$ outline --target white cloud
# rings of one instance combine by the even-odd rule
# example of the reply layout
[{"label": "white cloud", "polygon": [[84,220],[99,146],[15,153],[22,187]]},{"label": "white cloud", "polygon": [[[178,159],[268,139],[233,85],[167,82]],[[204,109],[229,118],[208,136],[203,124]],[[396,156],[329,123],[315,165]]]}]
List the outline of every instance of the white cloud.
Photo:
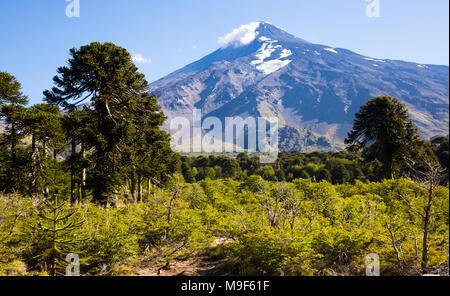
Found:
[{"label": "white cloud", "polygon": [[235,29],[230,33],[224,36],[219,38],[219,42],[222,46],[222,48],[228,47],[228,46],[232,45],[236,47],[247,45],[254,41],[258,34],[257,30],[260,25],[260,22],[253,22],[246,25],[239,26],[241,27]]},{"label": "white cloud", "polygon": [[151,63],[151,60],[147,58],[146,58],[141,54],[137,53],[133,53],[132,56],[132,61],[136,63],[140,63],[147,64]]}]

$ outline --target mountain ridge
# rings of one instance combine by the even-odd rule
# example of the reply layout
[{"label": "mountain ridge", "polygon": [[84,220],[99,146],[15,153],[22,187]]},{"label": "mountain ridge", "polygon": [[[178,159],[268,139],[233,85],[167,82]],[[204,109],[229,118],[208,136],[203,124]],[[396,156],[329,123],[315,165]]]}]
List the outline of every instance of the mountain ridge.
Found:
[{"label": "mountain ridge", "polygon": [[169,119],[178,116],[190,117],[194,108],[201,109],[204,116],[216,116],[220,118],[238,116],[245,117],[249,116],[278,117],[282,127],[296,128],[299,132],[308,131],[328,139],[330,146],[342,145],[346,134],[351,128],[355,114],[368,99],[381,95],[388,95],[399,98],[408,108],[412,118],[419,127],[424,138],[447,134],[448,122],[448,66],[423,64],[402,61],[368,57],[343,48],[334,48],[326,45],[314,44],[292,35],[267,22],[257,22],[239,27],[220,39],[221,47],[210,54],[150,84],[149,90],[157,95],[158,100]]}]

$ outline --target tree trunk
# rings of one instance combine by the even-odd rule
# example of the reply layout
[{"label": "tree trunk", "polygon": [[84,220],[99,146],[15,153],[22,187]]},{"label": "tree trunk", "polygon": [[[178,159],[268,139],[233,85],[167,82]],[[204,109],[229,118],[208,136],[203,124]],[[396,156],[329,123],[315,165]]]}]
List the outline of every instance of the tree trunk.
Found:
[{"label": "tree trunk", "polygon": [[137,182],[138,198],[138,202],[142,202],[142,178],[140,174],[137,174]]},{"label": "tree trunk", "polygon": [[81,204],[81,189],[80,182],[77,182],[76,197],[76,203]]},{"label": "tree trunk", "polygon": [[[74,168],[71,168],[71,176],[70,174],[71,182],[70,200],[72,207],[73,205],[74,207],[76,198],[75,197],[75,172]],[[72,161],[74,157],[76,152],[76,145],[75,141],[72,141],[71,145],[71,149]]]},{"label": "tree trunk", "polygon": [[14,179],[16,164],[17,163],[16,158],[16,144],[17,146],[16,139],[16,134],[15,125],[13,121],[11,124],[11,165],[9,166],[7,171],[8,175],[8,181],[11,188],[15,186],[14,184],[15,180]]},{"label": "tree trunk", "polygon": [[173,192],[168,206],[167,223],[170,223],[171,221],[172,216],[173,204],[178,195],[178,190],[175,190],[175,192]]},{"label": "tree trunk", "polygon": [[419,253],[418,249],[417,238],[418,237],[414,236],[414,240],[415,254],[415,258],[417,261],[419,257],[418,253]]},{"label": "tree trunk", "polygon": [[[41,166],[42,167],[43,162],[45,165],[46,156],[47,158],[47,153],[46,148],[47,150],[47,145],[46,141],[43,141],[42,146],[43,144],[42,162],[40,162]],[[43,179],[44,180],[44,184],[43,193],[45,198],[48,198],[49,196],[48,182],[47,181],[45,176]]]},{"label": "tree trunk", "polygon": [[16,161],[16,134],[15,125],[13,121],[11,124],[11,157],[13,165],[15,165]]},{"label": "tree trunk", "polygon": [[429,195],[427,207],[425,209],[424,226],[423,241],[422,262],[421,266],[423,272],[426,272],[426,270],[428,266],[428,255],[429,257],[428,250],[429,228],[430,224],[432,200],[433,200],[433,185],[431,182],[429,189]]},{"label": "tree trunk", "polygon": [[133,203],[136,203],[136,195],[135,193],[136,181],[134,172],[133,172],[130,178],[130,192],[132,197]]},{"label": "tree trunk", "polygon": [[427,268],[428,262],[428,232],[429,224],[426,220],[428,219],[426,216],[425,221],[424,227],[423,242],[422,261],[421,265],[423,273],[424,271],[425,273]]},{"label": "tree trunk", "polygon": [[391,236],[391,242],[395,252],[398,264],[401,269],[402,267],[402,262],[399,249],[398,249],[396,241],[395,236],[390,225],[387,223],[386,222],[386,226],[389,231],[389,232]]},{"label": "tree trunk", "polygon": [[36,196],[37,192],[37,181],[36,162],[37,155],[36,140],[34,133],[32,136],[31,155],[31,172],[30,195],[32,196]]},{"label": "tree trunk", "polygon": [[[85,191],[86,183],[86,168],[83,167],[81,174],[81,199],[84,200],[86,199],[86,189]],[[84,145],[85,144],[81,143],[81,151],[80,151],[83,162],[84,161],[85,155],[85,150]]]}]

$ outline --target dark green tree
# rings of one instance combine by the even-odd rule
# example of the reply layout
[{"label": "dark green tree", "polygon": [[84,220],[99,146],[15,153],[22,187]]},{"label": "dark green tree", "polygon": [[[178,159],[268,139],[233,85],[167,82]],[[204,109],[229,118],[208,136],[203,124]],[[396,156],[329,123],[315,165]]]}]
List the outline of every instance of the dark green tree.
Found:
[{"label": "dark green tree", "polygon": [[[70,172],[70,190],[71,204],[73,205],[77,201],[79,202],[86,199],[86,171],[89,166],[89,162],[86,156],[86,150],[90,148],[89,143],[92,143],[95,136],[95,121],[93,120],[92,111],[86,108],[82,110],[73,110],[63,117],[63,128],[71,147],[71,155],[66,160],[66,166]],[[77,146],[79,146],[79,152],[77,152]]]},{"label": "dark green tree", "polygon": [[227,157],[218,157],[217,161],[217,165],[221,166],[222,168],[222,173],[223,177],[228,178],[237,178],[240,176],[241,170],[239,164],[239,163],[236,159]]},{"label": "dark green tree", "polygon": [[5,124],[5,133],[1,140],[0,145],[10,150],[10,157],[5,160],[7,163],[6,176],[7,191],[18,190],[20,186],[18,182],[23,181],[24,166],[23,159],[18,159],[17,155],[18,145],[25,135],[18,129],[17,124],[25,110],[25,106],[28,102],[28,98],[21,92],[21,85],[14,76],[6,72],[0,72],[0,120],[4,120]]},{"label": "dark green tree", "polygon": [[128,134],[127,143],[127,150],[122,153],[122,160],[128,172],[129,180],[129,185],[132,196],[135,201],[142,201],[143,187],[145,181],[147,181],[147,192],[150,188],[150,184],[162,185],[168,181],[171,174],[179,170],[181,164],[178,155],[171,150],[170,143],[170,136],[164,131],[158,128],[162,125],[166,118],[160,110],[161,109],[157,102],[155,94],[151,96],[139,98],[139,102],[137,110]]},{"label": "dark green tree", "polygon": [[448,171],[449,159],[449,141],[448,137],[437,137],[431,141],[432,148],[442,167]]},{"label": "dark green tree", "polygon": [[316,176],[317,181],[322,181],[324,180],[328,182],[332,182],[332,176],[329,170],[325,168],[322,168],[318,170],[315,176]]},{"label": "dark green tree", "polygon": [[367,162],[379,161],[382,163],[381,178],[393,178],[395,172],[401,172],[401,168],[410,165],[410,162],[417,158],[419,149],[423,144],[419,136],[418,131],[409,116],[408,111],[404,104],[392,97],[384,96],[371,99],[365,104],[361,106],[354,122],[352,131],[349,132],[345,142],[348,146],[347,149],[354,152],[362,152],[364,157]]},{"label": "dark green tree", "polygon": [[98,203],[104,205],[123,180],[121,172],[124,164],[121,160],[121,154],[130,149],[130,140],[139,129],[137,125],[142,123],[143,118],[137,118],[141,115],[146,116],[145,120],[150,124],[149,129],[158,129],[160,124],[159,112],[149,108],[149,104],[156,104],[156,99],[148,99],[147,89],[148,85],[143,74],[139,73],[137,68],[133,63],[128,51],[111,43],[102,43],[95,42],[77,49],[70,49],[70,57],[68,66],[58,68],[58,75],[54,77],[55,87],[44,92],[47,102],[71,109],[84,102],[89,104],[95,123],[94,130],[95,134],[90,143],[92,153],[89,157],[94,161],[87,180],[92,190],[94,200]]},{"label": "dark green tree", "polygon": [[51,166],[52,159],[49,159],[48,148],[53,148],[59,145],[65,138],[62,127],[62,116],[58,107],[50,104],[36,104],[24,112],[19,120],[18,127],[26,134],[31,136],[30,167],[30,194],[34,196],[41,192],[46,196],[49,196],[48,186],[51,181],[48,172]]}]

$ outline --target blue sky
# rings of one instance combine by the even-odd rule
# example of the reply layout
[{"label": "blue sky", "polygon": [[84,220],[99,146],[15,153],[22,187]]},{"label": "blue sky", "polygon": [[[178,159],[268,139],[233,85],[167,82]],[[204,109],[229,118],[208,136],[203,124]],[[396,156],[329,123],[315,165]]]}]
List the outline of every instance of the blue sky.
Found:
[{"label": "blue sky", "polygon": [[69,3],[64,0],[0,0],[0,70],[14,74],[22,84],[24,93],[30,97],[31,104],[42,101],[42,91],[52,86],[52,79],[58,67],[66,64],[69,49],[96,41],[110,41],[126,48],[135,54],[140,54],[144,61],[136,64],[151,82],[219,48],[218,39],[241,25],[255,21],[268,21],[295,35],[311,42],[350,49],[358,53],[377,58],[399,59],[427,64],[449,65],[449,0],[424,1],[420,0],[380,0],[380,18],[370,18],[366,16],[366,8],[369,3],[363,0],[195,0],[80,0],[80,18],[67,18],[65,10]]}]

